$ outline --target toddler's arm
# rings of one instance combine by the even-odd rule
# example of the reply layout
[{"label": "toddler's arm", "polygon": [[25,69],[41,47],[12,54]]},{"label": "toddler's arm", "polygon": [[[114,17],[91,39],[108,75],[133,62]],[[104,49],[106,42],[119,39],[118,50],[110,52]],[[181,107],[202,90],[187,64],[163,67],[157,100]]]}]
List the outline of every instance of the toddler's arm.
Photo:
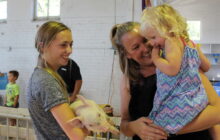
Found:
[{"label": "toddler's arm", "polygon": [[173,76],[177,74],[178,74],[179,71],[181,66],[182,57],[183,53],[182,50],[183,46],[181,46],[181,44],[180,40],[175,38],[170,38],[172,39],[166,39],[165,42],[165,58],[160,57],[160,48],[158,46],[154,46],[152,52],[152,59],[157,68],[162,72],[168,75]]},{"label": "toddler's arm", "polygon": [[19,95],[16,95],[14,101],[14,105],[12,106],[16,107],[18,103]]},{"label": "toddler's arm", "polygon": [[210,69],[211,65],[210,61],[208,59],[203,53],[198,45],[196,45],[196,48],[198,52],[198,54],[200,58],[201,62],[200,69],[204,72],[206,72]]},{"label": "toddler's arm", "polygon": [[5,93],[4,101],[4,105],[6,105],[7,101],[7,95]]}]

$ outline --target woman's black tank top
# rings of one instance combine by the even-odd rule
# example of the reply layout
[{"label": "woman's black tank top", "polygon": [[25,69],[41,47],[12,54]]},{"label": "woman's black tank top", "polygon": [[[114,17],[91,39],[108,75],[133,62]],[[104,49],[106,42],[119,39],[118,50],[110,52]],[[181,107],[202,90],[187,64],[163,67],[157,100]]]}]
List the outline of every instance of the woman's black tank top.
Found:
[{"label": "woman's black tank top", "polygon": [[[141,79],[141,82],[137,83],[138,82],[130,82],[130,91],[131,97],[129,105],[129,112],[131,119],[131,121],[135,120],[141,117],[147,117],[151,110],[153,106],[153,101],[156,90],[156,74],[155,74],[148,77],[144,78]],[[168,138],[170,140],[211,140],[208,130],[206,130],[204,131],[175,136]],[[141,140],[138,136],[134,136],[133,139],[134,140]]]}]

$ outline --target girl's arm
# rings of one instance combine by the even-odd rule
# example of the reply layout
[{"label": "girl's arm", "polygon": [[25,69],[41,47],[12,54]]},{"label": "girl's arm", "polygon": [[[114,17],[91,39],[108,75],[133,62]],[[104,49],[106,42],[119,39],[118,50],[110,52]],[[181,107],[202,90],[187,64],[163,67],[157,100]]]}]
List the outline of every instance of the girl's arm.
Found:
[{"label": "girl's arm", "polygon": [[182,54],[183,46],[180,40],[175,38],[170,38],[172,39],[166,39],[165,44],[165,58],[160,57],[160,48],[156,46],[157,47],[153,47],[152,54],[152,59],[157,68],[162,72],[170,76],[174,76],[174,75],[178,74],[179,71],[181,66],[182,57],[183,53]]},{"label": "girl's arm", "polygon": [[4,107],[7,103],[7,95],[5,93],[4,102]]},{"label": "girl's arm", "polygon": [[198,52],[198,56],[199,55],[201,61],[200,68],[203,72],[206,72],[210,69],[211,65],[210,61],[208,59],[203,53],[201,50],[201,48],[197,45],[196,44],[196,48]]},{"label": "girl's arm", "polygon": [[[123,134],[127,136],[132,136],[137,135],[142,139],[146,139],[150,137],[156,140],[165,139],[166,139],[166,133],[160,128],[154,125],[153,125],[152,120],[149,119],[145,117],[142,117],[134,121],[130,121],[130,117],[128,112],[128,108],[131,96],[130,97],[129,85],[126,76],[123,75],[123,77],[121,81],[121,115],[122,121],[121,119],[120,129]],[[148,125],[149,123],[150,125]],[[151,124],[152,126],[150,126]]]},{"label": "girl's arm", "polygon": [[67,123],[67,122],[75,117],[75,116],[72,110],[70,109],[68,104],[67,103],[63,103],[63,104],[58,105],[54,107],[50,110],[54,117],[57,121],[68,137],[72,140],[84,140],[86,136],[83,130],[79,128],[75,128],[69,123]]}]

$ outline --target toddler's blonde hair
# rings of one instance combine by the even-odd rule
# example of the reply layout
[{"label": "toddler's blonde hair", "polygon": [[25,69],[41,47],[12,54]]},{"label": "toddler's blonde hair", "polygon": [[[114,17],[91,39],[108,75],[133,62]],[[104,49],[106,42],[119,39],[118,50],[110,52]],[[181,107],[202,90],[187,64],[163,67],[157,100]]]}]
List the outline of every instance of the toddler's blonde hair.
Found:
[{"label": "toddler's blonde hair", "polygon": [[150,7],[145,9],[142,14],[141,21],[141,31],[144,32],[149,27],[151,27],[155,29],[159,32],[161,36],[165,38],[176,37],[180,37],[184,39],[187,43],[189,40],[189,36],[187,30],[187,24],[185,19],[172,7],[166,4],[165,4],[154,7]]}]

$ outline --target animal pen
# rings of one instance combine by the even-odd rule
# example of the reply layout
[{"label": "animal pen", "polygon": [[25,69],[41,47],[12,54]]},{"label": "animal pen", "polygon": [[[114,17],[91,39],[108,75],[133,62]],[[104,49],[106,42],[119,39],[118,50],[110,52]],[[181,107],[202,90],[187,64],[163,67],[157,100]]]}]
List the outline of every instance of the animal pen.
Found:
[{"label": "animal pen", "polygon": [[[33,129],[31,119],[27,108],[14,108],[4,107],[0,106],[0,140],[37,140]],[[119,136],[115,136],[108,132],[109,133],[99,133],[101,134],[95,133],[90,136],[87,136],[86,140],[118,140],[120,139]],[[120,122],[120,117],[112,117],[112,119],[115,123],[118,126]],[[14,119],[16,119],[16,123],[17,122],[15,126],[10,126],[9,120],[13,118]]]}]

